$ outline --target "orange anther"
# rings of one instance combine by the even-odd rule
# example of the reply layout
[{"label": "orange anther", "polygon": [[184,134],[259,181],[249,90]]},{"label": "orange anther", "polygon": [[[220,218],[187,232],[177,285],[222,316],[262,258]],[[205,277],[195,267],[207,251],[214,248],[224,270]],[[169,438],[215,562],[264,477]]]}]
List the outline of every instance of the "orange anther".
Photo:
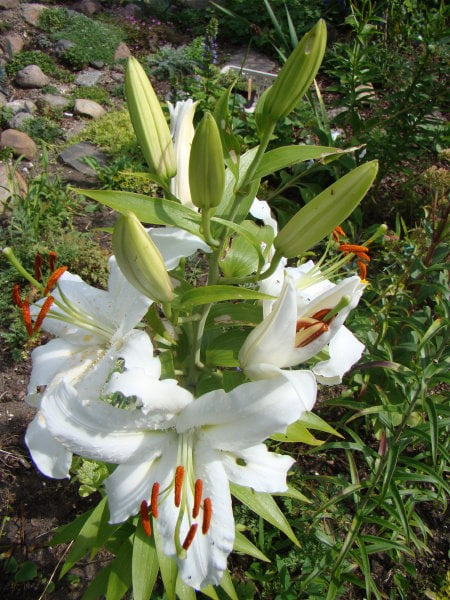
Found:
[{"label": "orange anther", "polygon": [[160,484],[158,483],[154,483],[152,487],[151,498],[151,509],[152,515],[154,518],[158,518],[158,497],[160,488]]},{"label": "orange anther", "polygon": [[62,266],[53,271],[49,278],[47,282],[47,284],[44,290],[44,295],[47,295],[53,288],[58,280],[63,274],[67,269],[67,267],[66,266]]},{"label": "orange anther", "polygon": [[361,280],[366,281],[367,277],[367,266],[363,261],[359,260],[357,263],[359,272],[359,277],[360,275]]},{"label": "orange anther", "polygon": [[325,308],[327,309],[322,309],[318,311],[313,315],[312,314],[312,318],[318,320],[318,321],[322,321],[325,316],[329,313],[331,309],[329,309]]},{"label": "orange anther", "polygon": [[193,518],[196,518],[198,516],[200,508],[203,489],[203,483],[201,479],[197,479],[195,482],[194,491],[194,504],[193,508],[192,513]]},{"label": "orange anther", "polygon": [[316,324],[317,320],[313,318],[309,317],[304,317],[302,318],[297,320],[296,325],[296,332],[306,329]]},{"label": "orange anther", "polygon": [[12,292],[12,297],[14,304],[20,308],[22,308],[23,303],[21,297],[20,292],[20,288],[19,284],[15,284],[13,287]]},{"label": "orange anther", "polygon": [[296,348],[302,347],[306,346],[317,338],[329,329],[327,324],[320,321],[316,321],[315,323],[303,329],[296,334],[295,345]]},{"label": "orange anther", "polygon": [[183,549],[186,550],[189,548],[192,543],[198,527],[198,523],[193,523],[190,528],[182,545]]},{"label": "orange anther", "polygon": [[52,251],[50,251],[48,257],[48,262],[50,271],[52,272],[55,270],[56,266],[57,256],[56,252]]},{"label": "orange anther", "polygon": [[357,253],[363,252],[366,253],[369,251],[369,248],[365,246],[356,245],[350,244],[342,244],[339,246],[339,250],[346,253],[350,252]]},{"label": "orange anther", "polygon": [[346,235],[343,229],[339,226],[335,227],[332,233],[334,241],[338,243],[341,236],[345,236]]},{"label": "orange anther", "polygon": [[205,498],[203,506],[203,512],[202,533],[205,535],[208,531],[210,526],[212,515],[212,502],[210,498]]},{"label": "orange anther", "polygon": [[22,303],[22,314],[24,322],[25,325],[29,336],[31,337],[33,334],[33,329],[32,325],[31,318],[30,308],[28,300],[24,300]]},{"label": "orange anther", "polygon": [[176,469],[175,476],[175,506],[179,508],[181,501],[182,487],[184,475],[184,467],[179,465]]},{"label": "orange anther", "polygon": [[146,501],[144,499],[141,503],[140,508],[140,512],[141,520],[144,532],[146,536],[150,537],[152,532],[151,526],[148,509],[148,505]]},{"label": "orange anther", "polygon": [[34,272],[35,278],[37,281],[41,281],[42,273],[42,265],[43,261],[42,257],[38,252],[35,256],[34,265]]},{"label": "orange anther", "polygon": [[54,299],[52,296],[48,296],[44,302],[39,313],[34,325],[33,332],[36,333],[40,328],[44,319],[48,313],[53,303]]}]

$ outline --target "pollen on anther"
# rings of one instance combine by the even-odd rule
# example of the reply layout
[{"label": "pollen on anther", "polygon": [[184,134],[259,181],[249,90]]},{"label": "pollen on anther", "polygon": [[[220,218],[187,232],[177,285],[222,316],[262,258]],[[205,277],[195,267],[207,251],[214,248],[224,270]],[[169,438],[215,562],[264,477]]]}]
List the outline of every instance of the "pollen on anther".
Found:
[{"label": "pollen on anther", "polygon": [[341,236],[345,236],[346,235],[344,230],[339,226],[338,226],[334,228],[333,233],[332,231],[334,241],[338,243]]},{"label": "pollen on anther", "polygon": [[17,307],[22,308],[23,303],[21,298],[20,291],[20,285],[16,283],[13,287],[12,292],[12,298],[14,303]]},{"label": "pollen on anther", "polygon": [[28,335],[31,337],[33,334],[33,329],[32,325],[31,318],[30,308],[28,300],[24,300],[22,303],[22,314],[25,326],[27,330]]},{"label": "pollen on anther", "polygon": [[180,465],[176,468],[175,477],[174,501],[176,507],[179,507],[181,502],[182,487],[184,475],[184,467]]},{"label": "pollen on anther", "polygon": [[42,257],[38,252],[35,256],[34,265],[34,272],[35,278],[37,281],[41,281],[42,273],[42,267],[43,261]]},{"label": "pollen on anther", "polygon": [[52,272],[47,282],[47,284],[44,290],[44,295],[47,295],[52,289],[56,284],[58,280],[63,274],[67,269],[67,267],[65,266],[61,266]]},{"label": "pollen on anther", "polygon": [[48,296],[44,302],[41,308],[37,318],[34,325],[33,332],[35,333],[39,330],[42,325],[44,319],[48,313],[54,301],[54,299],[52,296]]},{"label": "pollen on anther", "polygon": [[202,533],[205,535],[208,531],[210,526],[212,515],[212,502],[210,498],[205,498],[203,506],[203,512]]},{"label": "pollen on anther", "polygon": [[196,518],[198,516],[201,504],[202,495],[203,489],[203,483],[201,479],[197,479],[195,482],[194,491],[194,504],[193,508],[192,513],[193,518]]},{"label": "pollen on anther", "polygon": [[148,509],[148,505],[147,503],[144,499],[141,503],[140,508],[140,512],[141,520],[144,532],[146,536],[150,537],[152,532],[149,514]]},{"label": "pollen on anther", "polygon": [[152,515],[154,518],[158,518],[158,497],[160,488],[160,484],[156,482],[155,482],[152,487],[151,498],[151,511]]},{"label": "pollen on anther", "polygon": [[192,543],[198,527],[198,523],[193,523],[190,528],[182,545],[183,549],[186,550],[189,548]]},{"label": "pollen on anther", "polygon": [[51,272],[55,271],[56,265],[57,255],[55,251],[50,251],[48,256],[48,260],[49,268]]},{"label": "pollen on anther", "polygon": [[367,266],[363,261],[359,260],[357,263],[359,271],[359,275],[362,281],[366,281],[367,279]]},{"label": "pollen on anther", "polygon": [[312,314],[312,318],[317,320],[322,321],[325,316],[329,313],[331,309],[326,308],[316,312],[313,316]]}]

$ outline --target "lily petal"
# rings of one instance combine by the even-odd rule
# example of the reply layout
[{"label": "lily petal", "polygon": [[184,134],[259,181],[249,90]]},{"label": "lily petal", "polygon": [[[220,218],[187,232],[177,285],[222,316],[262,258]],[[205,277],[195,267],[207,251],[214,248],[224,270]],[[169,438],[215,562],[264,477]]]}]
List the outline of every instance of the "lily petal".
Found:
[{"label": "lily petal", "polygon": [[319,383],[330,385],[341,383],[343,375],[360,359],[365,347],[345,326],[342,326],[329,343],[329,352],[330,358],[325,361],[318,362],[312,369]]},{"label": "lily petal", "polygon": [[199,237],[186,231],[176,227],[162,227],[160,228],[151,228],[147,230],[158,249],[161,253],[167,269],[169,271],[177,267],[181,258],[190,256],[198,250],[208,253],[211,253],[211,248]]},{"label": "lily petal", "polygon": [[48,430],[45,419],[42,413],[38,412],[31,423],[28,426],[25,436],[25,442],[29,450],[33,460],[39,470],[46,476],[58,479],[69,477],[69,471],[71,464],[72,456],[72,452],[67,450],[63,445],[54,438]]}]

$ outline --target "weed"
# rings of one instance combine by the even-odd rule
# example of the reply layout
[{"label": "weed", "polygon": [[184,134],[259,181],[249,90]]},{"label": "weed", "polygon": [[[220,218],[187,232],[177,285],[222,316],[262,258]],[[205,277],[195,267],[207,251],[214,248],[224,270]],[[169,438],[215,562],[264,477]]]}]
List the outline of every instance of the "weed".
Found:
[{"label": "weed", "polygon": [[104,87],[96,86],[84,87],[75,88],[71,93],[71,96],[73,99],[80,98],[92,100],[105,105],[111,105],[110,94]]},{"label": "weed", "polygon": [[8,76],[12,78],[16,76],[18,72],[27,66],[32,65],[37,65],[46,74],[62,81],[69,81],[71,78],[71,74],[67,72],[67,70],[58,67],[50,56],[44,52],[38,50],[36,51],[22,51],[15,54],[13,58],[7,62],[5,69]]},{"label": "weed", "polygon": [[26,133],[35,140],[42,142],[51,144],[64,136],[64,130],[56,123],[52,120],[44,116],[39,116],[26,121],[20,126],[20,130]]}]

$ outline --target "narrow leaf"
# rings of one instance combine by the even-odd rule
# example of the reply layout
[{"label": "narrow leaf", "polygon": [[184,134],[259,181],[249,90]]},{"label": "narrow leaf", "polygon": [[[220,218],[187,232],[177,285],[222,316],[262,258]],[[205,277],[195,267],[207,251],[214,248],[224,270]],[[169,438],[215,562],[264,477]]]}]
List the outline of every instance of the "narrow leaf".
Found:
[{"label": "narrow leaf", "polygon": [[139,518],[133,542],[132,563],[132,578],[133,600],[149,600],[156,580],[159,568],[158,559],[153,538],[147,536],[144,532],[141,521]]},{"label": "narrow leaf", "polygon": [[161,537],[155,527],[154,534],[156,551],[161,573],[161,577],[168,600],[176,600],[176,594],[175,592],[177,584],[178,568],[176,562],[171,558],[164,554]]},{"label": "narrow leaf", "polygon": [[235,539],[233,549],[234,551],[249,555],[259,560],[266,562],[270,562],[270,560],[249,540],[242,533],[236,529],[235,534]]},{"label": "narrow leaf", "polygon": [[194,306],[227,300],[264,300],[273,299],[273,297],[254,290],[224,285],[212,285],[192,289],[186,292],[176,299],[174,303],[177,309],[186,309]]},{"label": "narrow leaf", "polygon": [[227,568],[224,572],[220,586],[232,600],[239,600],[235,590],[229,570]]},{"label": "narrow leaf", "polygon": [[117,555],[111,564],[111,565],[106,594],[106,600],[121,600],[131,585],[132,557],[132,543],[128,538],[121,546]]}]

